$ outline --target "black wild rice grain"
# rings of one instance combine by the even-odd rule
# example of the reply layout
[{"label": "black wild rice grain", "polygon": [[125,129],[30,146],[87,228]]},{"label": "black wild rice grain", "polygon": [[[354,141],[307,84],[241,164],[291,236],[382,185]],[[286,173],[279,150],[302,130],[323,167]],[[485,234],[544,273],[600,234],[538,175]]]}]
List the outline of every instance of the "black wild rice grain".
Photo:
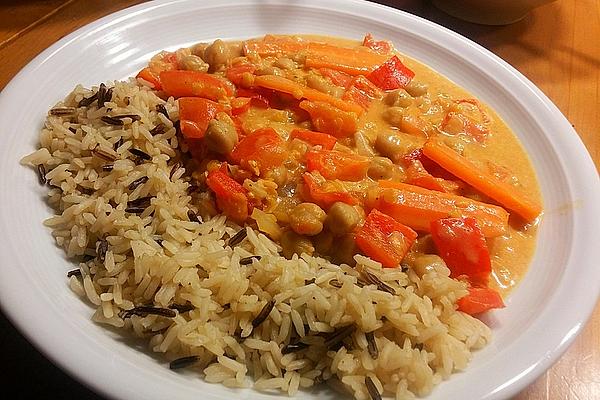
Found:
[{"label": "black wild rice grain", "polygon": [[163,123],[159,123],[153,128],[148,132],[153,136],[165,132],[166,128],[164,124]]},{"label": "black wild rice grain", "polygon": [[178,169],[182,167],[182,166],[181,162],[176,162],[172,167],[169,174],[169,179],[171,180],[174,174]]},{"label": "black wild rice grain", "polygon": [[162,114],[168,119],[170,119],[169,115],[166,108],[164,104],[160,104],[156,105],[156,111],[161,114]]},{"label": "black wild rice grain", "polygon": [[305,281],[305,285],[309,285],[310,284],[315,283],[316,279],[317,278],[312,278],[310,279],[306,279]]},{"label": "black wild rice grain", "polygon": [[91,96],[87,98],[83,98],[78,104],[78,107],[87,107],[97,100],[98,94],[97,92]]},{"label": "black wild rice grain", "polygon": [[393,295],[396,295],[396,290],[391,287],[382,281],[379,277],[372,273],[366,270],[363,270],[364,274],[367,279],[368,282],[376,285],[378,289],[382,291],[387,292]]},{"label": "black wild rice grain", "polygon": [[107,161],[115,161],[117,157],[101,149],[97,148],[96,148],[92,150],[92,154],[97,157],[101,158]]},{"label": "black wild rice grain", "polygon": [[114,166],[113,164],[106,164],[102,166],[102,170],[107,171],[109,172],[113,170]]},{"label": "black wild rice grain", "polygon": [[107,124],[111,125],[120,126],[124,125],[124,124],[123,120],[113,117],[106,115],[104,117],[103,115],[100,119]]},{"label": "black wild rice grain", "polygon": [[103,238],[102,238],[97,241],[96,246],[96,252],[99,259],[99,260],[104,261],[105,259],[106,254],[108,250],[109,245],[107,240]]},{"label": "black wild rice grain", "polygon": [[173,125],[176,131],[176,134],[180,136],[181,136],[181,126],[180,120],[178,120],[174,122]]},{"label": "black wild rice grain", "polygon": [[40,165],[37,165],[38,178],[39,182],[41,185],[45,185],[47,181],[46,176],[46,170],[44,165],[42,164],[38,164]]},{"label": "black wild rice grain", "polygon": [[194,222],[203,223],[203,222],[202,218],[197,215],[193,210],[188,210],[187,215],[190,222]]},{"label": "black wild rice grain", "polygon": [[146,207],[133,206],[129,206],[125,209],[125,213],[126,212],[134,214],[140,214],[144,212],[146,208]]},{"label": "black wild rice grain", "polygon": [[[113,88],[109,88],[106,92],[105,96],[104,97],[104,102],[108,102],[112,101]],[[125,101],[126,104],[129,105],[128,98],[126,98]]]},{"label": "black wild rice grain", "polygon": [[301,342],[293,344],[291,343],[285,346],[284,347],[281,351],[283,355],[300,351],[309,347],[309,345]]},{"label": "black wild rice grain", "polygon": [[121,138],[120,137],[118,141],[114,143],[113,147],[113,151],[114,150],[116,151],[123,143],[123,139]]},{"label": "black wild rice grain", "polygon": [[274,308],[275,302],[274,300],[269,300],[265,305],[259,313],[254,319],[252,323],[253,328],[257,328],[258,326],[264,322]]},{"label": "black wild rice grain", "polygon": [[75,134],[77,132],[76,128],[72,127],[69,127],[68,130]]},{"label": "black wild rice grain", "polygon": [[69,116],[75,114],[76,110],[74,107],[57,107],[55,108],[54,108],[49,111],[50,115],[59,116]]},{"label": "black wild rice grain", "polygon": [[189,302],[185,304],[179,304],[175,303],[170,305],[169,307],[170,309],[174,309],[181,313],[187,312],[193,310],[195,307]]},{"label": "black wild rice grain", "polygon": [[180,369],[183,368],[188,367],[194,364],[199,361],[199,357],[197,356],[189,356],[180,358],[174,360],[169,363],[169,368],[172,370]]},{"label": "black wild rice grain", "polygon": [[368,345],[367,348],[370,355],[373,360],[377,359],[379,354],[378,348],[375,340],[374,333],[373,331],[365,333],[365,334]]},{"label": "black wild rice grain", "polygon": [[329,283],[330,285],[337,288],[341,288],[343,285],[340,281],[336,279],[333,279],[329,281]]},{"label": "black wild rice grain", "polygon": [[139,149],[135,148],[130,148],[129,151],[132,154],[144,160],[151,160],[152,158],[150,155]]},{"label": "black wild rice grain", "polygon": [[125,319],[130,317],[134,315],[142,317],[149,315],[156,315],[171,318],[175,317],[178,314],[173,310],[169,309],[150,306],[139,306],[129,310],[122,310],[119,314],[120,318]]},{"label": "black wild rice grain", "polygon": [[118,115],[112,116],[112,118],[121,120],[126,118],[130,118],[133,121],[137,121],[141,120],[141,117],[139,115],[135,114],[124,114],[122,115]]},{"label": "black wild rice grain", "polygon": [[372,400],[381,400],[382,398],[375,384],[372,379],[368,376],[366,376],[365,379],[365,383]]},{"label": "black wild rice grain", "polygon": [[254,256],[251,256],[240,259],[239,264],[242,265],[246,265],[250,264],[255,260],[259,261],[261,258],[261,256],[256,255],[252,255]]},{"label": "black wild rice grain", "polygon": [[353,324],[340,328],[329,334],[327,336],[325,339],[325,347],[330,348],[342,341],[349,336],[356,330],[356,326]]},{"label": "black wild rice grain", "polygon": [[99,108],[103,107],[106,100],[106,93],[107,89],[105,84],[101,83],[98,90],[97,95],[97,100],[98,108]]},{"label": "black wild rice grain", "polygon": [[232,247],[240,243],[246,238],[247,234],[246,228],[242,228],[233,236],[229,238],[228,245]]},{"label": "black wild rice grain", "polygon": [[128,189],[133,191],[134,190],[141,185],[147,182],[150,179],[146,176],[143,176],[135,180],[128,185]]},{"label": "black wild rice grain", "polygon": [[189,185],[186,191],[187,194],[191,195],[193,193],[197,192],[199,190],[199,186],[193,183]]},{"label": "black wild rice grain", "polygon": [[81,186],[82,185],[77,185],[77,189],[81,192],[80,193],[87,195],[91,195],[95,193],[95,191],[93,188],[89,188]]},{"label": "black wild rice grain", "polygon": [[80,277],[82,276],[81,270],[79,269],[75,269],[67,272],[67,277],[75,276]]}]

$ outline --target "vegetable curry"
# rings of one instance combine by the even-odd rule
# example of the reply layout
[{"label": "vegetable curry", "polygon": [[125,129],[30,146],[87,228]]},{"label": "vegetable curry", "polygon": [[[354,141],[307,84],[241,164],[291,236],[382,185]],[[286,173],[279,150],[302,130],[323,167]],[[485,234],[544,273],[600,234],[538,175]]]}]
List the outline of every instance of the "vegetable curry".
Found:
[{"label": "vegetable curry", "polygon": [[534,249],[536,223],[542,210],[538,186],[530,162],[513,133],[493,111],[453,83],[418,62],[396,52],[389,41],[376,40],[368,33],[361,42],[315,36],[267,36],[240,42],[217,41],[156,55],[138,75],[141,82],[179,101],[179,127],[188,151],[195,185],[203,189],[192,195],[202,215],[224,214],[239,224],[251,224],[280,244],[285,257],[305,253],[326,256],[337,262],[352,264],[355,253],[366,255],[390,269],[410,265],[419,253],[441,258],[451,271],[451,276],[469,282],[469,295],[459,301],[459,309],[472,314],[503,306],[501,295],[514,286],[524,272]]}]

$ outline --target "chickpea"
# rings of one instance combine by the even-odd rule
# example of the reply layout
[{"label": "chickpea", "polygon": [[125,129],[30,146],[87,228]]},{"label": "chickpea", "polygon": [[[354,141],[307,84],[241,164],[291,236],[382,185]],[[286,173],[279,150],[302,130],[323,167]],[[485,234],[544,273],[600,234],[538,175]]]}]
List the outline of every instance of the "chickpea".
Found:
[{"label": "chickpea", "polygon": [[384,100],[387,105],[394,107],[402,107],[404,108],[409,106],[412,104],[412,100],[411,96],[407,92],[407,91],[403,89],[398,89],[390,92],[385,96]]},{"label": "chickpea", "polygon": [[210,121],[204,137],[204,140],[208,148],[212,151],[222,154],[229,154],[238,142],[238,137],[234,126],[226,122],[215,119]]},{"label": "chickpea", "polygon": [[323,229],[323,223],[326,218],[326,213],[317,205],[313,203],[302,203],[293,208],[290,215],[290,226],[294,232],[303,235],[307,235],[311,236],[319,234]]},{"label": "chickpea", "polygon": [[287,183],[287,179],[288,175],[286,167],[284,165],[268,170],[265,174],[265,178],[273,181],[279,187],[283,187]]},{"label": "chickpea", "polygon": [[277,59],[274,65],[280,68],[285,69],[291,70],[296,68],[296,63],[295,65],[294,61],[289,58],[285,57],[280,57],[282,58]]},{"label": "chickpea", "polygon": [[405,89],[411,96],[416,97],[422,96],[426,94],[428,90],[428,85],[425,84],[420,82],[412,81],[407,85],[406,85]]},{"label": "chickpea", "polygon": [[237,44],[228,44],[220,39],[217,39],[209,46],[204,51],[203,58],[210,66],[213,71],[227,64],[232,59],[240,55],[241,55],[241,45]]},{"label": "chickpea", "polygon": [[417,254],[413,257],[409,257],[408,260],[410,264],[417,274],[422,275],[430,271],[441,269],[446,267],[444,262],[439,256],[431,254]]},{"label": "chickpea", "polygon": [[353,231],[360,221],[360,216],[354,207],[342,202],[335,202],[330,208],[327,215],[326,223],[330,231],[338,235],[346,234]]},{"label": "chickpea", "polygon": [[202,58],[204,57],[204,53],[207,47],[208,47],[208,43],[197,43],[190,48],[191,52],[191,54],[198,56]]},{"label": "chickpea", "polygon": [[389,158],[377,156],[372,158],[367,174],[370,178],[375,180],[388,179],[393,175],[394,166],[392,162]]},{"label": "chickpea", "polygon": [[309,255],[313,254],[315,250],[311,240],[292,231],[285,231],[280,238],[280,242],[282,247],[283,256],[289,259],[295,254],[301,255],[301,254],[305,253]]},{"label": "chickpea", "polygon": [[207,72],[210,66],[202,60],[199,56],[193,55],[187,55],[181,58],[181,64],[183,69],[193,71]]},{"label": "chickpea", "polygon": [[391,107],[383,112],[383,116],[384,120],[388,122],[391,126],[400,127],[404,116],[404,109],[400,107]]},{"label": "chickpea", "polygon": [[379,153],[393,160],[397,159],[403,152],[404,147],[399,136],[393,133],[394,132],[380,132],[377,137],[375,144],[375,147]]}]

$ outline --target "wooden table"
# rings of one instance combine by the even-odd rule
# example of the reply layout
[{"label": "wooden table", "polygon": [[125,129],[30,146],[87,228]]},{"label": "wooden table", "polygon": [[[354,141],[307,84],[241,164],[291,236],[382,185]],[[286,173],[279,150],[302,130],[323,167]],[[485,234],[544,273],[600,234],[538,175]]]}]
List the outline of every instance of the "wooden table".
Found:
[{"label": "wooden table", "polygon": [[[563,0],[538,8],[523,20],[510,26],[490,27],[466,23],[448,16],[437,10],[427,2],[415,0],[382,1],[382,3],[425,17],[458,32],[491,50],[523,73],[549,96],[573,124],[592,156],[597,167],[600,160],[600,0]],[[0,91],[17,72],[40,52],[70,32],[107,14],[141,2],[134,0],[62,0],[29,1],[10,0],[0,3]],[[572,346],[554,366],[513,400],[539,400],[562,399],[585,400],[600,399],[600,307],[597,307],[591,320]],[[68,377],[51,364],[25,341],[4,317],[0,314],[0,351],[4,366],[0,379],[4,387],[19,387],[18,398],[46,397],[90,399],[99,397]]]}]

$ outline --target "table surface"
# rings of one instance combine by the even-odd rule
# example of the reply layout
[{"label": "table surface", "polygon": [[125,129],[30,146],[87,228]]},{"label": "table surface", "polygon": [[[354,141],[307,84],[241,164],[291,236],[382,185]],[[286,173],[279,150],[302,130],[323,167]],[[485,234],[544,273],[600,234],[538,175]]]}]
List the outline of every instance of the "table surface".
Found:
[{"label": "table surface", "polygon": [[[424,17],[449,28],[479,43],[508,62],[534,82],[559,108],[574,126],[598,167],[600,163],[600,13],[600,0],[562,0],[537,8],[523,20],[509,26],[491,27],[467,23],[446,15],[433,7],[429,2],[417,0],[389,0],[380,2]],[[107,14],[141,2],[133,0],[47,0],[43,1],[10,0],[0,3],[0,71],[0,90],[4,88],[13,76],[40,52],[70,32]],[[588,400],[600,398],[600,307],[597,307],[590,321],[571,347],[556,364],[513,400],[538,400],[561,399]],[[37,352],[10,324],[0,313],[0,353],[5,364],[0,380],[4,387],[22,381],[27,377],[28,385],[20,385],[20,398],[30,398],[60,393],[60,398],[99,399],[101,398],[66,375]]]}]

